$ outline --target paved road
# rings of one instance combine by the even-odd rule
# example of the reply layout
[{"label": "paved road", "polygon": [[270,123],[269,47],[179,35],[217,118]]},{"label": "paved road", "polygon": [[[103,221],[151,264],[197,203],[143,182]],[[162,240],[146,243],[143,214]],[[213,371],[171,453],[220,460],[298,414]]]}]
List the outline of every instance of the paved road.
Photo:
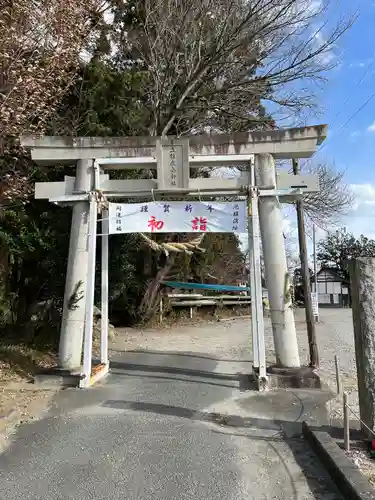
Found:
[{"label": "paved road", "polygon": [[[317,460],[303,441],[296,437],[295,421],[304,419],[315,403],[309,392],[279,393],[265,396],[244,392],[245,382],[240,373],[249,368],[244,349],[246,338],[237,359],[224,359],[222,348],[220,359],[196,349],[183,352],[133,352],[119,353],[114,357],[112,373],[101,385],[87,391],[67,390],[60,394],[50,412],[40,420],[21,428],[13,443],[0,458],[0,500],[28,500],[162,500],[264,500],[279,499],[308,500],[315,499],[335,500],[341,499]],[[226,325],[227,333],[237,326]],[[283,430],[290,436],[284,437]]]}]

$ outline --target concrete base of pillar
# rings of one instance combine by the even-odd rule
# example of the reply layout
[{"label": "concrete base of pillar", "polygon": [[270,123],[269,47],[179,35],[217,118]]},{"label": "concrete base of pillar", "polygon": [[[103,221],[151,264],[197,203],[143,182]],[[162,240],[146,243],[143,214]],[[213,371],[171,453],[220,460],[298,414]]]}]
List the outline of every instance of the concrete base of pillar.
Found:
[{"label": "concrete base of pillar", "polygon": [[41,388],[54,387],[58,387],[62,388],[67,387],[86,388],[90,387],[109,373],[109,365],[102,364],[98,360],[94,360],[92,364],[92,370],[88,381],[87,381],[82,369],[70,371],[56,367],[41,370],[33,376],[33,384]]},{"label": "concrete base of pillar", "polygon": [[80,382],[83,377],[82,373],[79,371],[72,371],[56,368],[51,368],[42,370],[34,375],[33,380],[34,385],[41,387],[79,387]]},{"label": "concrete base of pillar", "polygon": [[309,367],[291,368],[282,368],[274,366],[267,367],[267,381],[259,380],[258,368],[253,368],[253,374],[258,382],[258,387],[260,391],[263,390],[281,388],[288,388],[297,389],[301,388],[310,389],[322,389],[322,384],[319,375],[317,375],[313,369]]}]

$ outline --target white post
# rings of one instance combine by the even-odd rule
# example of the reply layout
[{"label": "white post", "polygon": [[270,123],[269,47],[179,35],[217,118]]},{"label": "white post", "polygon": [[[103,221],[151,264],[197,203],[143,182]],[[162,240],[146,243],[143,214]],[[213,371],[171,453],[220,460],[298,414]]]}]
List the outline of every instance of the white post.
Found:
[{"label": "white post", "polygon": [[161,295],[159,305],[159,321],[161,325],[163,321],[163,298]]},{"label": "white post", "polygon": [[349,414],[348,409],[347,394],[345,391],[343,394],[343,408],[344,430],[344,448],[346,452],[350,452],[350,425]]},{"label": "white post", "polygon": [[256,192],[252,191],[251,195],[252,211],[252,243],[253,267],[252,271],[254,275],[254,291],[252,294],[252,302],[254,302],[254,308],[256,312],[256,332],[258,353],[259,371],[259,380],[266,381],[267,377],[266,368],[265,341],[264,334],[264,326],[262,292],[261,265],[260,254],[260,239],[258,204],[258,197]]},{"label": "white post", "polygon": [[318,291],[317,270],[317,264],[316,243],[316,227],[314,223],[313,226],[313,256],[314,278],[314,285],[315,299],[316,307],[315,322],[319,322],[319,298]]},{"label": "white post", "polygon": [[316,246],[316,228],[314,223],[313,225],[313,263],[315,280],[314,281],[314,291],[317,295],[318,286],[317,288],[317,265]]},{"label": "white post", "polygon": [[101,364],[108,364],[108,325],[109,321],[108,316],[108,296],[109,290],[108,271],[109,249],[109,238],[108,234],[109,228],[108,210],[106,209],[102,211],[102,222],[101,226],[102,228],[101,251]]},{"label": "white post", "polygon": [[[59,368],[72,371],[80,368],[85,317],[86,289],[86,282],[88,266],[88,223],[90,206],[87,201],[75,202],[73,207],[68,260],[64,298],[59,350]],[[81,160],[77,162],[75,191],[90,191],[93,186],[93,160]]]},{"label": "white post", "polygon": [[[274,341],[276,356],[276,361],[279,366],[294,368],[300,367],[300,363],[293,311],[287,287],[288,281],[288,275],[283,232],[283,218],[280,204],[276,196],[262,196],[259,200],[259,213],[265,271]],[[276,186],[276,172],[273,157],[268,154],[255,155],[255,173],[257,186]]]},{"label": "white post", "polygon": [[263,307],[262,300],[262,282],[261,275],[260,252],[259,218],[258,207],[258,197],[256,191],[254,191],[255,183],[255,175],[254,162],[250,161],[250,180],[248,204],[248,236],[250,263],[251,312],[252,320],[253,358],[253,366],[259,369],[259,379],[266,380],[266,361],[265,352],[264,329]]},{"label": "white post", "polygon": [[85,378],[83,382],[83,387],[89,387],[90,383],[92,363],[92,350],[93,328],[94,297],[95,287],[96,254],[97,224],[97,203],[95,199],[90,200],[89,239],[89,259],[87,271],[86,300],[85,326],[84,331],[84,372]]},{"label": "white post", "polygon": [[337,389],[337,393],[339,396],[342,392],[341,375],[340,370],[339,359],[337,355],[334,356],[335,364],[336,382]]},{"label": "white post", "polygon": [[248,200],[248,241],[249,263],[249,280],[251,303],[251,315],[252,337],[253,365],[254,368],[259,368],[259,350],[258,346],[257,323],[257,315],[255,295],[255,291],[256,287],[255,282],[253,242],[252,210],[252,202],[251,193],[249,193]]}]

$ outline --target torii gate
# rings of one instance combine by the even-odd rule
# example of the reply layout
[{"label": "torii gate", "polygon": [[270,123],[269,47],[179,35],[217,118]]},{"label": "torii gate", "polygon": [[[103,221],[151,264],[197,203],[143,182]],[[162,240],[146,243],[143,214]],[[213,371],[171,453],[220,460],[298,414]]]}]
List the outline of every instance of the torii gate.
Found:
[{"label": "torii gate", "polygon": [[[73,204],[73,210],[59,353],[59,367],[81,375],[80,387],[88,387],[108,372],[108,246],[109,222],[107,209],[102,216],[102,280],[101,365],[92,369],[92,343],[96,240],[98,207],[105,200],[113,198],[146,198],[164,194],[171,197],[184,195],[206,197],[230,195],[235,196],[248,196],[249,206],[248,220],[249,248],[251,259],[250,283],[252,298],[252,334],[254,371],[258,378],[260,389],[267,386],[260,264],[260,237],[261,233],[271,316],[277,361],[281,366],[295,368],[300,366],[293,312],[285,296],[287,268],[282,227],[282,214],[278,200],[291,201],[308,192],[319,191],[318,179],[314,176],[297,176],[275,172],[274,159],[310,158],[327,135],[327,125],[307,127],[261,132],[191,136],[187,138],[134,137],[110,138],[22,137],[21,145],[31,150],[32,159],[41,164],[76,164],[76,177],[67,177],[61,182],[37,183],[35,187],[35,199],[47,199],[58,204]],[[190,178],[190,167],[247,166],[248,170],[233,178]],[[111,180],[106,171],[117,169],[157,169],[157,179]],[[84,367],[80,366],[83,339],[84,343]]]}]

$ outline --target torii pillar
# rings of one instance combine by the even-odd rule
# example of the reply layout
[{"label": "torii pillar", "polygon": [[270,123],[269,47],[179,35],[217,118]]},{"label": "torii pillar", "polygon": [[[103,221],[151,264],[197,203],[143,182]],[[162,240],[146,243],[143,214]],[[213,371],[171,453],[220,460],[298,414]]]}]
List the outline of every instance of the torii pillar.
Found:
[{"label": "torii pillar", "polygon": [[[164,139],[151,137],[93,138],[49,137],[25,137],[20,140],[24,147],[31,149],[32,160],[42,164],[77,164],[77,169],[74,190],[75,196],[72,221],[59,354],[59,368],[72,371],[81,365],[82,339],[85,317],[85,287],[88,265],[88,229],[89,203],[87,199],[77,202],[77,191],[87,193],[92,190],[94,175],[94,159],[108,159],[108,168],[121,168],[121,159],[134,159],[126,162],[126,168],[158,168],[158,181],[150,179],[119,181],[107,181],[108,191],[113,191],[115,182],[124,186],[136,196],[137,191],[156,189],[164,176],[163,171],[159,172],[160,162],[155,163],[158,156],[156,149],[158,143],[162,143]],[[188,153],[182,146],[181,158],[178,162],[177,174],[189,188],[204,190],[203,184],[210,187],[223,185],[224,179],[189,179],[188,171],[190,167],[207,166],[248,165],[250,155],[272,155],[273,159],[310,158],[327,135],[327,125],[314,126],[282,130],[247,133],[205,135],[189,137]],[[276,356],[280,365],[293,368],[299,365],[293,316],[292,312],[287,317],[289,327],[285,328],[274,313],[271,318],[275,339]],[[67,193],[68,181],[64,183],[46,183],[37,187],[40,191],[44,190],[44,196],[40,192],[38,197],[50,199]],[[270,308],[277,309],[276,299],[271,298],[278,296],[280,279],[285,280],[284,264],[278,267],[276,285],[271,270],[267,270],[269,289],[277,288],[277,293],[270,295]],[[266,229],[265,221],[260,203],[260,216],[262,239],[272,233],[279,234],[282,229],[280,226]],[[246,179],[227,180],[237,185],[250,185],[249,174]],[[273,257],[270,253],[266,259],[269,268]],[[119,160],[116,166],[109,166],[112,160]],[[183,140],[175,139],[176,143]]]},{"label": "torii pillar", "polygon": [[[87,201],[77,201],[73,206],[66,277],[59,347],[59,368],[72,372],[80,371],[85,318],[85,307],[86,285],[88,266],[89,211],[90,206]],[[93,188],[94,168],[93,170],[94,159],[84,159],[77,162],[76,175],[74,186],[74,191],[90,192]]]}]

